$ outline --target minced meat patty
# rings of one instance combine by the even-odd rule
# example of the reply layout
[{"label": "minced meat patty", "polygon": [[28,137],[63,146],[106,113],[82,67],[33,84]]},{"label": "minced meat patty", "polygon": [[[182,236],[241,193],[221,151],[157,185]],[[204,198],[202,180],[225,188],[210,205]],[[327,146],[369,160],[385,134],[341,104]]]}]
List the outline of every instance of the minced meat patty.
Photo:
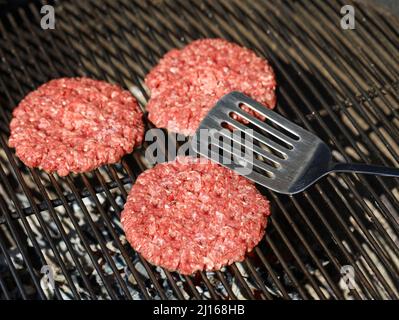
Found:
[{"label": "minced meat patty", "polygon": [[127,239],[135,250],[151,263],[184,274],[191,274],[199,270],[217,270],[226,265],[243,260],[246,253],[254,248],[262,238],[270,212],[269,203],[259,192],[251,182],[233,171],[203,159],[199,160],[189,157],[180,157],[172,162],[159,164],[139,175],[130,192],[120,219]]},{"label": "minced meat patty", "polygon": [[62,78],[50,81],[27,95],[19,104],[13,112],[13,118],[10,124],[11,135],[9,141],[9,146],[16,148],[16,154],[24,164],[30,167],[38,167],[50,172],[57,172],[61,177],[73,172],[87,172],[104,164],[117,162],[124,154],[132,152],[133,148],[142,142],[144,131],[144,125],[142,119],[142,113],[135,99],[130,93],[116,85],[101,81],[85,78]]},{"label": "minced meat patty", "polygon": [[268,62],[248,49],[222,39],[201,39],[193,42],[180,50],[176,49],[171,50],[160,60],[158,64],[146,77],[145,83],[151,92],[151,97],[147,105],[150,121],[159,128],[166,128],[171,131],[188,135],[192,135],[206,114],[222,96],[232,91],[240,91],[270,108],[274,107],[276,103],[275,89],[276,85],[274,72]]}]

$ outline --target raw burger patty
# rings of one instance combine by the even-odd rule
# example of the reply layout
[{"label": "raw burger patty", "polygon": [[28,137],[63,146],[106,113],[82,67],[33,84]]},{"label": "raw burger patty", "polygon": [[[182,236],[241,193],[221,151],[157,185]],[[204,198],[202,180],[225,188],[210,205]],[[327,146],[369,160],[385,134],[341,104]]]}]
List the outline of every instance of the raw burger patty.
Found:
[{"label": "raw burger patty", "polygon": [[243,260],[247,251],[251,251],[263,237],[268,215],[270,214],[269,203],[249,181],[230,170],[210,162],[200,163],[200,160],[188,157],[182,157],[172,162],[160,164],[140,175],[133,186],[122,213],[121,220],[126,236],[132,247],[151,263],[184,274],[190,274],[199,270],[217,270],[226,265]]},{"label": "raw burger patty", "polygon": [[174,49],[169,52],[161,59],[159,63],[146,77],[145,83],[152,93],[147,108],[149,115],[149,119],[155,126],[188,135],[192,135],[206,114],[222,96],[232,91],[240,91],[270,108],[274,107],[276,102],[275,89],[276,85],[274,72],[266,60],[257,56],[253,51],[222,39],[204,39],[195,41],[180,50]]},{"label": "raw burger patty", "polygon": [[122,89],[118,86],[101,81],[84,78],[62,78],[50,81],[27,95],[20,103],[13,112],[13,118],[10,124],[11,135],[9,141],[10,147],[15,147],[17,156],[29,167],[38,167],[50,172],[57,171],[60,176],[64,176],[71,172],[87,172],[104,164],[117,162],[124,154],[132,152],[133,148],[142,142],[144,131],[141,111],[135,99],[129,92]]}]

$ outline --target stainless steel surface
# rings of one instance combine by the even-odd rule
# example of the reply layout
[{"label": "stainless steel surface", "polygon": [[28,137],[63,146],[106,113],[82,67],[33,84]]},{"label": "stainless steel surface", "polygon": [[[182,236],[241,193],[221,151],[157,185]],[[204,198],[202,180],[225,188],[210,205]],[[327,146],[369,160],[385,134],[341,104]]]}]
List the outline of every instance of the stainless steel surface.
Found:
[{"label": "stainless steel surface", "polygon": [[[192,142],[193,149],[198,153],[234,170],[259,184],[279,193],[288,194],[295,194],[303,191],[326,174],[333,172],[350,172],[399,177],[399,169],[388,167],[349,163],[338,163],[333,161],[331,150],[318,136],[306,130],[240,92],[231,92],[218,101],[201,123]],[[250,110],[265,120],[263,121],[248,112]],[[237,120],[238,115],[242,120]]]}]

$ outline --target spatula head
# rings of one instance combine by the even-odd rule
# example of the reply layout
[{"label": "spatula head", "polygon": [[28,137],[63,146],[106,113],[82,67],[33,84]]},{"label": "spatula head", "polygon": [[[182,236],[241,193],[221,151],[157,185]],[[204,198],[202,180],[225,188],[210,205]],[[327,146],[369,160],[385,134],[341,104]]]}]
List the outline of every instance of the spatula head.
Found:
[{"label": "spatula head", "polygon": [[192,147],[199,154],[236,171],[257,183],[277,192],[287,194],[294,194],[302,191],[321,177],[329,172],[331,163],[331,152],[327,145],[314,134],[302,128],[240,92],[231,92],[218,101],[201,123],[192,141]]}]

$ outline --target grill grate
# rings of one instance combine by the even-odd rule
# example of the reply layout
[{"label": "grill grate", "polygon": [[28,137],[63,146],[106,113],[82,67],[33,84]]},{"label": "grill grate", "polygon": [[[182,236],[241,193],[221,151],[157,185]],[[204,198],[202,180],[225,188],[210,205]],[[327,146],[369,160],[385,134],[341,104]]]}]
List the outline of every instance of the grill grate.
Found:
[{"label": "grill grate", "polygon": [[[88,76],[118,83],[132,91],[144,107],[149,96],[142,84],[144,76],[163,54],[173,47],[180,47],[197,38],[222,37],[248,47],[270,60],[276,72],[279,85],[278,112],[317,134],[330,145],[337,160],[360,161],[399,166],[399,116],[398,75],[399,19],[370,5],[356,2],[356,30],[343,31],[339,28],[341,0],[333,2],[299,1],[271,3],[267,1],[110,1],[56,1],[56,30],[41,30],[39,7],[33,4],[6,15],[0,21],[0,118],[0,298],[61,299],[176,299],[395,299],[399,298],[398,219],[399,190],[396,179],[355,175],[332,175],[319,182],[304,193],[290,197],[261,190],[272,202],[273,215],[264,240],[244,261],[215,272],[200,272],[192,276],[184,276],[150,265],[127,244],[118,218],[135,177],[148,166],[144,158],[145,147],[125,157],[120,164],[108,165],[89,173],[62,178],[23,166],[7,146],[8,128],[12,108],[30,91],[52,78],[64,76]],[[355,277],[354,289],[344,287],[341,272],[342,266],[352,266]],[[49,288],[43,278],[43,266],[50,266],[54,273],[55,286]]]}]

